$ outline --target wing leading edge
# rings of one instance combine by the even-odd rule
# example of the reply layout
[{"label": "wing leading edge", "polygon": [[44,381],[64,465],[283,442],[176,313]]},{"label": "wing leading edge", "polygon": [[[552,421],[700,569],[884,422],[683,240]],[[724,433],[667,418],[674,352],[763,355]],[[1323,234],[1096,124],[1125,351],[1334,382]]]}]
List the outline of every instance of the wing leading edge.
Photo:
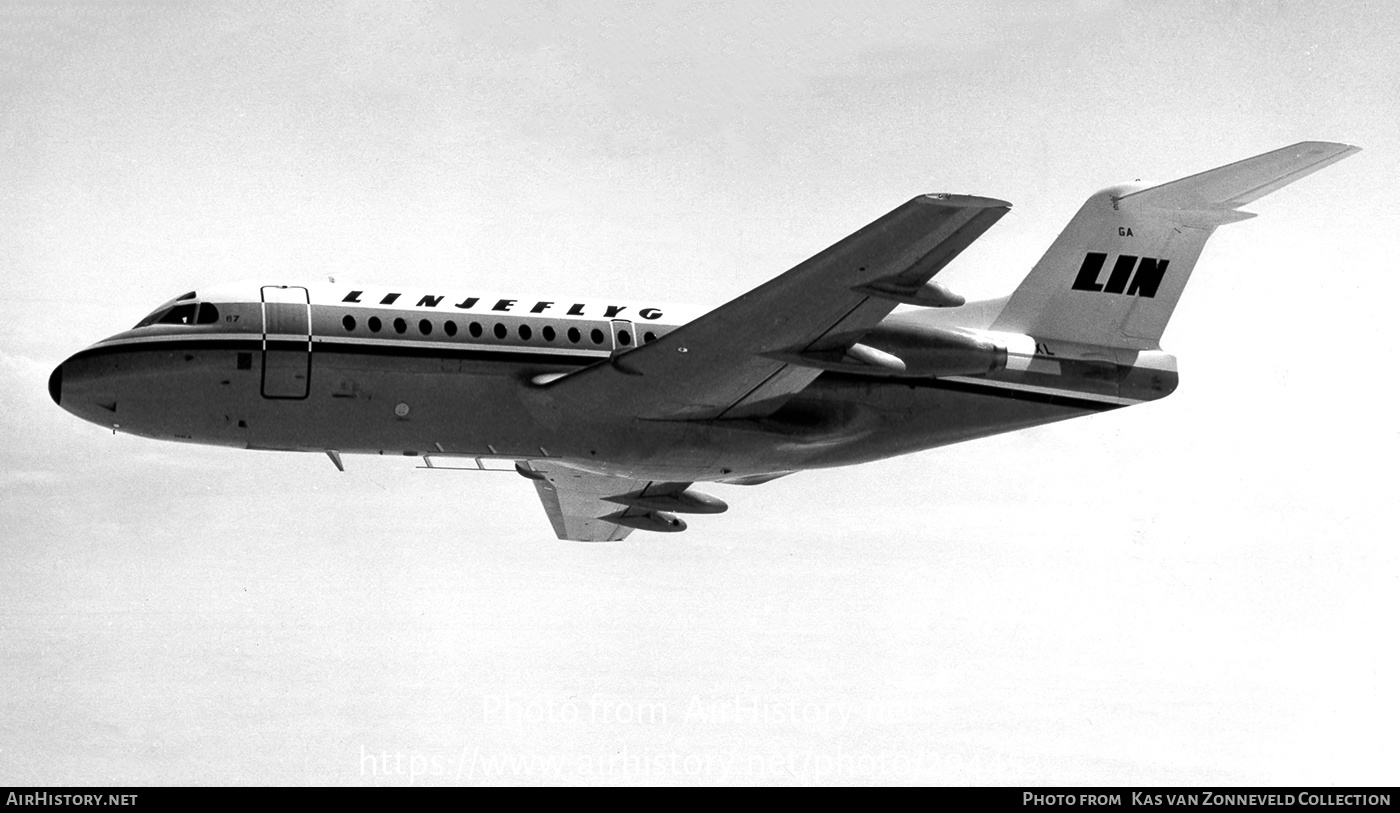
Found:
[{"label": "wing leading edge", "polygon": [[800,354],[844,351],[900,303],[952,307],[964,301],[929,280],[1008,211],[1009,203],[987,198],[954,195],[923,195],[910,201],[783,274],[649,344],[543,386],[560,405],[599,406],[642,419],[701,420],[767,415],[818,376],[822,370],[792,362]]}]

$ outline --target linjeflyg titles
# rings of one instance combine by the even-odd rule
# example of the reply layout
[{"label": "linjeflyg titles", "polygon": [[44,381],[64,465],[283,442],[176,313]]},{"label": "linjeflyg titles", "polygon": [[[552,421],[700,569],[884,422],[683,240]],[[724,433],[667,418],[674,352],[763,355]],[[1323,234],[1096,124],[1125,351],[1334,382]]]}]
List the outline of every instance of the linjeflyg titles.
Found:
[{"label": "linjeflyg titles", "polygon": [[[413,307],[451,309],[480,312],[545,314],[590,317],[608,319],[626,319],[634,317],[651,321],[660,319],[664,313],[657,307],[646,307],[634,309],[630,306],[616,305],[602,305],[595,303],[572,303],[538,300],[534,301],[511,299],[482,299],[478,297],[468,297],[457,303],[452,303],[443,296],[423,295]],[[387,292],[375,302],[373,298],[363,299],[365,292],[360,290],[352,290],[342,298],[341,303],[366,304],[375,304],[384,306],[403,305],[412,301],[412,296],[400,302],[404,294],[397,292]]]}]

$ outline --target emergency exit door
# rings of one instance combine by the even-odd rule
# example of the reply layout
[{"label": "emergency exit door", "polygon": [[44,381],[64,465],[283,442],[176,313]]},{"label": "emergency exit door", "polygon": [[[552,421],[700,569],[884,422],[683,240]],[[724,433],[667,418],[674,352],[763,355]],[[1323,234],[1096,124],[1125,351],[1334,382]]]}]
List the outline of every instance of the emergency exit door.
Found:
[{"label": "emergency exit door", "polygon": [[635,342],[635,336],[633,330],[633,324],[627,320],[616,319],[611,321],[611,336],[612,340],[611,351],[614,356],[624,352],[632,348]]},{"label": "emergency exit door", "polygon": [[263,334],[262,395],[267,398],[282,399],[303,399],[308,397],[311,366],[311,328],[309,298],[307,288],[295,286],[268,286],[262,288]]}]

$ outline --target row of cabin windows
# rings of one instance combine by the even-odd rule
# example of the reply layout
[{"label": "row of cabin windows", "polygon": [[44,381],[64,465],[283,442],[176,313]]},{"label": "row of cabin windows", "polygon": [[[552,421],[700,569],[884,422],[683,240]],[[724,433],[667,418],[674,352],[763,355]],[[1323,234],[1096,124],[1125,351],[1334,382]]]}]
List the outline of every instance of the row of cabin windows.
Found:
[{"label": "row of cabin windows", "polygon": [[[580,344],[585,335],[576,327],[570,327],[563,333],[571,344]],[[607,338],[600,328],[592,328],[587,336],[595,346],[602,346]],[[467,331],[472,338],[481,338],[486,330],[480,322],[473,321],[467,324]],[[503,340],[509,336],[509,328],[501,323],[495,323],[490,330],[496,339]],[[554,342],[559,337],[554,326],[546,325],[539,331],[545,342]],[[365,322],[370,333],[378,333],[385,327],[378,316],[371,316]],[[520,324],[517,329],[518,337],[524,341],[530,341],[535,333],[529,324]],[[401,335],[408,331],[408,323],[402,316],[392,320],[392,330]],[[421,319],[418,323],[419,332],[424,336],[432,335],[435,324],[428,319]],[[447,320],[443,325],[443,332],[449,337],[458,335],[458,324],[452,320]],[[342,325],[347,332],[353,332],[358,324],[355,317],[347,314],[342,319]],[[618,331],[617,337],[620,345],[627,346],[632,343],[631,332],[625,329]],[[641,336],[644,343],[654,342],[657,337],[653,331],[647,331]]]},{"label": "row of cabin windows", "polygon": [[[157,324],[200,325],[217,323],[220,317],[219,311],[213,304],[205,302],[181,304],[160,309],[141,320],[134,328]],[[596,346],[603,346],[607,336],[600,328],[592,328],[586,336]],[[564,335],[571,344],[581,344],[585,335],[576,327],[568,327]],[[554,343],[559,336],[554,326],[546,325],[539,331],[544,341]],[[503,323],[495,323],[490,330],[496,339],[503,340],[509,336],[509,329]],[[481,338],[486,330],[480,322],[472,321],[466,328],[472,338]],[[534,331],[528,324],[520,324],[516,330],[522,341],[532,341]],[[379,333],[384,327],[379,317],[373,315],[365,322],[371,333]],[[434,332],[434,322],[422,318],[418,324],[419,332],[426,337]],[[408,329],[408,322],[401,317],[392,320],[392,328],[399,335],[405,334]],[[442,324],[444,333],[450,337],[458,335],[458,324],[451,319]],[[629,330],[618,330],[617,339],[620,345],[629,346],[633,340]],[[355,331],[356,319],[347,313],[341,321],[347,332]],[[657,337],[653,331],[646,331],[642,336],[643,343],[654,342]]]}]

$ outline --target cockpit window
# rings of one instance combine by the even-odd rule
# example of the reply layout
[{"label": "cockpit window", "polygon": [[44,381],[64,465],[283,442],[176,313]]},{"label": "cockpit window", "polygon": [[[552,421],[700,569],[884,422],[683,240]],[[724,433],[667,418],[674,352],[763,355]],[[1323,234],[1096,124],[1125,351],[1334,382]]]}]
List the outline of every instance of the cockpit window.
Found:
[{"label": "cockpit window", "polygon": [[138,322],[135,328],[139,328],[155,324],[171,324],[188,325],[195,324],[196,306],[193,302],[159,309]]},{"label": "cockpit window", "polygon": [[148,315],[138,322],[133,329],[148,326],[155,323],[171,309],[163,307]]},{"label": "cockpit window", "polygon": [[174,306],[157,320],[159,324],[170,324],[189,325],[194,323],[196,312],[196,305],[192,303]]},{"label": "cockpit window", "polygon": [[199,303],[196,320],[196,324],[211,324],[219,321],[219,313],[217,308],[212,303]]}]

